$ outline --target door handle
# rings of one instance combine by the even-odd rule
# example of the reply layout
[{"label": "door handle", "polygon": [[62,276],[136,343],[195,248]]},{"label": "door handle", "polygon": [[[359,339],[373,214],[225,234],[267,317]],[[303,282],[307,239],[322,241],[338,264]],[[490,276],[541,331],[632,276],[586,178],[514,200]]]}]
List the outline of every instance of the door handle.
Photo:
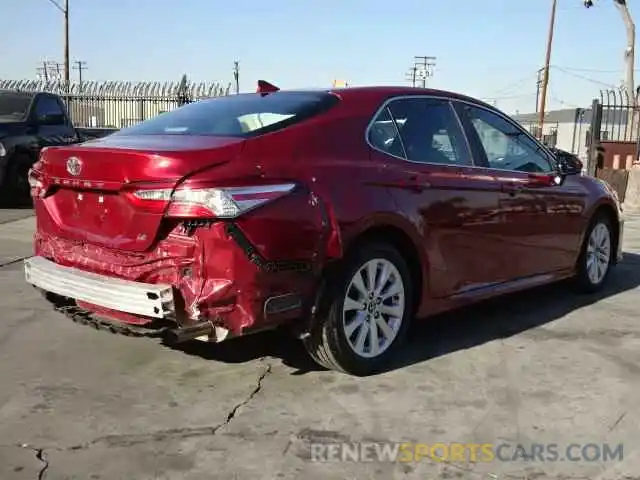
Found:
[{"label": "door handle", "polygon": [[513,182],[509,182],[502,185],[502,191],[507,193],[511,195],[514,195],[520,192],[524,189],[524,186],[521,184]]},{"label": "door handle", "polygon": [[425,190],[431,187],[430,183],[416,176],[412,176],[401,186],[406,189],[417,193],[421,193]]}]

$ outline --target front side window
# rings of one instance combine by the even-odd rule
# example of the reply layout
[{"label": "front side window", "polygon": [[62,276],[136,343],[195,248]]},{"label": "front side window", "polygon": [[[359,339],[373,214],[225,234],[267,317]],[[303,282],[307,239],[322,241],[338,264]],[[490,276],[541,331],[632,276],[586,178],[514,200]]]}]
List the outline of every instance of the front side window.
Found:
[{"label": "front side window", "polygon": [[431,99],[417,97],[400,99],[390,103],[388,109],[399,131],[402,145],[406,159],[414,162],[449,165],[468,165],[472,163],[466,140],[455,113],[447,100]]},{"label": "front side window", "polygon": [[115,135],[198,135],[229,136],[247,138],[275,131],[296,124],[328,110],[340,101],[335,95],[325,92],[274,92],[266,95],[254,94],[233,95],[199,101],[162,114],[116,133]]},{"label": "front side window", "polygon": [[509,171],[516,171],[538,173],[546,173],[554,170],[543,149],[523,131],[510,122],[498,115],[482,108],[467,106],[465,110],[474,129],[477,133],[487,158],[490,168]]},{"label": "front side window", "polygon": [[39,118],[42,117],[58,117],[65,115],[60,105],[56,99],[51,97],[44,96],[38,99],[36,106],[36,114]]}]

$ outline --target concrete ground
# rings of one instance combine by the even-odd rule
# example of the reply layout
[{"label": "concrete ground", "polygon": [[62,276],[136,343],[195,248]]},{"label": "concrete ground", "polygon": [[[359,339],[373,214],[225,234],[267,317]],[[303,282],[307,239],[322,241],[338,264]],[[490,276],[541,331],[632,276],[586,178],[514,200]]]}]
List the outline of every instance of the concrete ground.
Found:
[{"label": "concrete ground", "polygon": [[[415,327],[401,360],[386,374],[362,379],[317,369],[306,357],[299,344],[280,333],[259,335],[216,346],[197,344],[174,351],[152,340],[123,337],[81,326],[54,312],[23,281],[21,259],[29,254],[33,220],[27,211],[0,211],[0,283],[2,314],[0,325],[0,477],[4,479],[322,479],[413,478],[508,479],[640,479],[640,444],[638,407],[640,371],[640,322],[637,317],[640,279],[640,218],[628,221],[625,240],[626,260],[613,273],[607,290],[596,297],[578,296],[564,285],[556,285],[447,315]],[[310,443],[343,442],[491,443],[558,444],[561,452],[569,444],[623,445],[623,458],[615,461],[547,461],[439,462],[397,463],[311,462]]]}]

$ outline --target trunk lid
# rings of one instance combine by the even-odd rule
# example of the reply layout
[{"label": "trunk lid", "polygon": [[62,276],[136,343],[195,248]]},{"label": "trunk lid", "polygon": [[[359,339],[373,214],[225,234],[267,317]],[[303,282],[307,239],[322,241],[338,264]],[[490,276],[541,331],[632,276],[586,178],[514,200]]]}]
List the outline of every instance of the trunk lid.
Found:
[{"label": "trunk lid", "polygon": [[38,167],[43,182],[51,193],[35,202],[45,209],[52,222],[40,222],[51,226],[52,233],[71,240],[91,243],[111,248],[140,252],[149,249],[153,245],[159,231],[163,216],[157,212],[146,211],[131,201],[131,193],[139,188],[173,188],[185,176],[204,168],[227,163],[240,153],[244,142],[241,138],[226,137],[174,135],[157,136],[153,135],[131,136],[114,135],[78,145],[51,148],[42,155]]}]

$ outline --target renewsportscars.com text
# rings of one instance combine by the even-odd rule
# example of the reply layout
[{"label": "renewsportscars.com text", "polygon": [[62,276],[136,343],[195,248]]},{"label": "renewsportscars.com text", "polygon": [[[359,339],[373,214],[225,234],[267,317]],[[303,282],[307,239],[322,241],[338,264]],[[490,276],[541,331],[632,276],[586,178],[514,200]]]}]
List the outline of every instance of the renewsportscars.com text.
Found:
[{"label": "renewsportscars.com text", "polygon": [[401,462],[406,463],[427,460],[443,462],[520,462],[618,462],[624,459],[624,444],[590,443],[569,443],[564,445],[553,443],[536,443],[526,444],[504,443],[495,444],[489,443],[482,444],[468,443],[387,443],[361,442],[337,443],[314,443],[310,445],[311,460],[317,462]]}]

